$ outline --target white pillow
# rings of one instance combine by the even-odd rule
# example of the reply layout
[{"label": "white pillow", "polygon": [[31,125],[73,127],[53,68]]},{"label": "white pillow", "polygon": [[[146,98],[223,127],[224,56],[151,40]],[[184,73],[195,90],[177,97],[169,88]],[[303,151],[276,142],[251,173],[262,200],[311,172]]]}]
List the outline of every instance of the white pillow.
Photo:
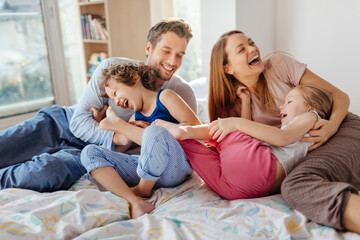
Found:
[{"label": "white pillow", "polygon": [[192,80],[189,84],[193,89],[196,97],[197,105],[197,114],[199,118],[202,123],[209,123],[208,108],[208,82],[206,78],[207,77],[203,77]]}]

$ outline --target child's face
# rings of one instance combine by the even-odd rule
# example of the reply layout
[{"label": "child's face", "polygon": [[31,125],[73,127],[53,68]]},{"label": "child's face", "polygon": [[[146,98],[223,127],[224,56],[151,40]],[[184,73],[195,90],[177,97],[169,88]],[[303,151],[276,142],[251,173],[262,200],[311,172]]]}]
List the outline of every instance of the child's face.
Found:
[{"label": "child's face", "polygon": [[311,108],[306,104],[304,100],[301,92],[296,88],[294,88],[286,95],[285,102],[282,106],[280,106],[281,121],[282,125],[286,125],[287,124],[297,116],[310,110]]},{"label": "child's face", "polygon": [[121,82],[116,81],[112,78],[110,78],[108,82],[108,86],[105,87],[105,91],[108,96],[114,101],[116,105],[122,108],[136,111],[140,111],[142,108],[142,104],[141,91],[138,90],[139,81],[133,86],[129,86]]}]

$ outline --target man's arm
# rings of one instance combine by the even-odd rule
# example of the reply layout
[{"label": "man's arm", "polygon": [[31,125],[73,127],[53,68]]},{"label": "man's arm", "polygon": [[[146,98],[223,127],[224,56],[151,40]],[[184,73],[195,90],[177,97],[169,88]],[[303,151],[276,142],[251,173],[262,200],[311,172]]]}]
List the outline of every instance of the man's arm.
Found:
[{"label": "man's arm", "polygon": [[131,61],[130,59],[122,58],[110,58],[103,61],[96,69],[93,74],[80,99],[78,104],[76,105],[74,113],[71,119],[70,125],[70,129],[75,137],[79,138],[84,141],[97,144],[109,149],[111,148],[113,141],[114,135],[114,131],[105,131],[100,129],[98,123],[94,119],[91,111],[88,110],[93,107],[98,109],[102,109],[105,104],[109,104],[109,99],[99,97],[100,90],[98,84],[99,79],[97,78],[101,75],[102,69],[106,68],[110,66],[110,64],[121,63],[125,63]]}]

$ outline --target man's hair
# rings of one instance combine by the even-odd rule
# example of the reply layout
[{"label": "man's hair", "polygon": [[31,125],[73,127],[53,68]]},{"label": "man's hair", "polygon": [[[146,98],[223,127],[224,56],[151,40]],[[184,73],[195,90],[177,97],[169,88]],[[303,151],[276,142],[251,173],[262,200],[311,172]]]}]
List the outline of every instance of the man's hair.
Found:
[{"label": "man's hair", "polygon": [[107,87],[108,83],[111,78],[118,82],[124,83],[129,86],[135,85],[136,81],[136,76],[138,76],[141,82],[144,87],[150,90],[156,90],[156,77],[154,71],[148,66],[143,64],[131,63],[125,64],[113,64],[108,68],[103,69],[101,74],[99,78],[100,79],[99,84],[100,92],[99,96],[102,97],[109,98],[105,91],[105,87]]},{"label": "man's hair", "polygon": [[190,25],[182,19],[178,18],[169,18],[161,21],[156,24],[149,30],[147,38],[147,42],[150,42],[154,48],[159,41],[161,37],[161,35],[167,32],[173,32],[179,36],[181,38],[185,38],[187,42],[188,43],[192,37],[192,30]]}]

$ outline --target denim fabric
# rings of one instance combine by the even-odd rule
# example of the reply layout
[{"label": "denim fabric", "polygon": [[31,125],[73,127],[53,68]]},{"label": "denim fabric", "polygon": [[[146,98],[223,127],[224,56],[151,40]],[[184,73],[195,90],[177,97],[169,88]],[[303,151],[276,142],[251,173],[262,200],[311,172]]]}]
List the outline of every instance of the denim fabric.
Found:
[{"label": "denim fabric", "polygon": [[176,139],[172,137],[170,133],[160,126],[152,125],[144,129],[142,141],[141,155],[131,155],[115,152],[93,144],[86,146],[81,153],[81,160],[88,172],[101,167],[109,166],[115,169],[127,185],[131,187],[136,185],[140,182],[140,177],[146,180],[157,181],[153,189],[164,187],[173,187],[185,181],[187,177],[194,172],[188,162],[184,152]]},{"label": "denim fabric", "polygon": [[80,156],[82,148],[88,144],[79,139],[75,138],[69,129],[69,123],[64,108],[57,106],[42,108],[34,117],[28,120],[0,132],[0,189],[9,188],[25,188],[43,192],[67,189],[79,178],[86,172],[80,161]]}]

